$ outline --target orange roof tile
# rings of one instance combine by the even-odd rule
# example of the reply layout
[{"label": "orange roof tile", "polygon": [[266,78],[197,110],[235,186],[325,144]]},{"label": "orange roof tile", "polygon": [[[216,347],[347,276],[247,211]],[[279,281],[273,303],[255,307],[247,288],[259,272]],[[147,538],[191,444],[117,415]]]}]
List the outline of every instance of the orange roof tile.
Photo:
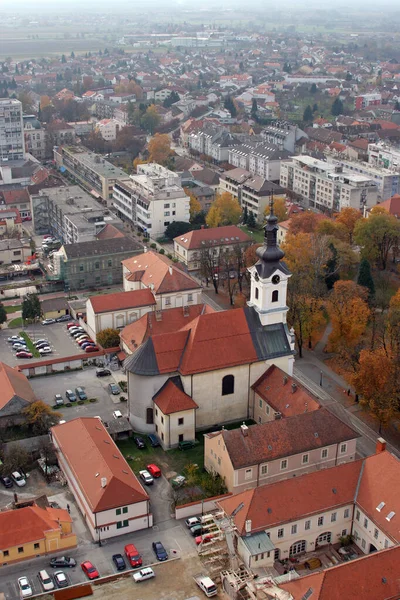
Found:
[{"label": "orange roof tile", "polygon": [[0,400],[0,411],[6,407],[7,405],[13,398],[18,397],[24,400],[28,403],[35,402],[37,398],[26,376],[22,373],[4,363],[0,362],[0,387],[1,391]]},{"label": "orange roof tile", "polygon": [[122,261],[122,265],[133,275],[141,271],[140,281],[147,287],[153,286],[154,293],[157,294],[196,289],[201,288],[200,284],[191,277],[176,267],[172,261],[165,256],[156,253],[151,251],[147,252]]},{"label": "orange roof tile", "polygon": [[231,225],[222,227],[200,229],[191,231],[183,235],[178,236],[173,240],[184,248],[192,250],[202,248],[208,246],[216,246],[251,242],[251,238],[236,225]]},{"label": "orange roof tile", "polygon": [[89,299],[95,314],[141,307],[146,306],[152,306],[157,303],[151,290],[146,288],[146,289],[137,290],[92,296]]},{"label": "orange roof tile", "polygon": [[[316,398],[296,380],[274,365],[271,365],[252,386],[252,389],[276,411],[281,413],[285,417],[290,417],[319,409],[320,405]],[[294,392],[293,383],[296,387]]]},{"label": "orange roof tile", "polygon": [[0,512],[0,548],[1,550],[44,539],[46,532],[53,530],[60,531],[60,526],[56,519],[60,517],[60,521],[72,522],[71,518],[66,510],[59,509],[56,516],[49,508],[44,509],[35,505],[17,509]]},{"label": "orange roof tile", "polygon": [[314,590],[309,600],[381,600],[396,599],[400,597],[400,578],[399,574],[400,556],[400,545],[330,568],[321,573],[310,574],[293,581],[281,584],[280,588],[290,593],[293,600],[302,600],[310,589]]},{"label": "orange roof tile", "polygon": [[111,224],[107,224],[96,236],[98,240],[111,239],[125,237],[124,233]]},{"label": "orange roof tile", "polygon": [[[116,445],[99,419],[86,417],[78,418],[51,428],[52,435],[70,469],[78,483],[82,493],[94,513],[147,500],[148,496]],[[106,486],[102,487],[102,478],[106,478]]]},{"label": "orange roof tile", "polygon": [[383,202],[379,204],[379,206],[385,209],[391,214],[399,218],[400,216],[400,196],[399,194],[395,194],[395,195]]},{"label": "orange roof tile", "polygon": [[167,381],[153,397],[155,403],[164,415],[166,415],[182,411],[197,409],[198,406],[191,397],[184,392],[181,382],[179,377],[167,379]]}]

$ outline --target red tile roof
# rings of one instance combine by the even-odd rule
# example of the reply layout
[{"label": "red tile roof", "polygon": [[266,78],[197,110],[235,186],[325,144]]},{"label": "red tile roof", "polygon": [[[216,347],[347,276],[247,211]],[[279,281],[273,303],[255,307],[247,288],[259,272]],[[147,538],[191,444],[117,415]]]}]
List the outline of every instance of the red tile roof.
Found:
[{"label": "red tile roof", "polygon": [[[71,471],[78,483],[81,491],[90,507],[94,513],[148,500],[148,496],[116,445],[99,418],[78,418],[51,428],[52,435]],[[102,487],[102,478],[106,478],[106,486]]]},{"label": "red tile roof", "polygon": [[199,249],[209,246],[213,246],[226,245],[251,242],[251,238],[237,226],[233,225],[214,228],[205,228],[191,231],[183,235],[174,238],[174,242],[185,248],[190,250]]},{"label": "red tile roof", "polygon": [[44,509],[35,505],[17,509],[0,512],[0,550],[35,542],[45,538],[45,534],[52,531],[60,531],[60,526],[57,520],[58,517],[62,521],[71,523],[72,519],[66,510],[61,509],[57,511],[56,519],[51,509]]},{"label": "red tile roof", "polygon": [[[251,387],[254,391],[276,411],[281,413],[285,417],[289,417],[302,414],[306,411],[310,412],[319,409],[320,405],[316,398],[296,380],[274,365],[271,365]],[[293,383],[296,387],[294,390]]]},{"label": "red tile roof", "polygon": [[162,387],[153,398],[155,403],[164,415],[176,413],[181,411],[197,409],[198,406],[191,397],[184,392],[181,385],[178,385],[171,377]]},{"label": "red tile roof", "polygon": [[0,192],[0,204],[2,204],[1,200],[3,199],[5,204],[11,204],[20,202],[21,203],[30,203],[30,199],[29,194],[26,188],[21,189],[9,190],[4,190]]},{"label": "red tile roof", "polygon": [[379,206],[385,209],[391,214],[399,218],[400,218],[400,195],[398,194],[397,194],[383,202],[379,204]]},{"label": "red tile roof", "polygon": [[0,362],[0,387],[1,391],[0,400],[0,411],[5,408],[10,401],[16,396],[26,401],[28,404],[37,400],[37,398],[26,376],[22,373],[4,363]]},{"label": "red tile roof", "polygon": [[360,435],[325,408],[319,410],[298,415],[290,418],[274,420],[263,424],[252,425],[247,428],[244,435],[241,428],[230,430],[223,430],[221,434],[234,469],[238,469],[257,464],[295,455],[358,438]]},{"label": "red tile roof", "polygon": [[111,239],[125,237],[124,233],[122,232],[113,225],[111,224],[107,224],[96,236],[98,240]]},{"label": "red tile roof", "polygon": [[293,600],[302,600],[310,589],[314,590],[309,600],[394,600],[400,598],[400,546],[389,548],[328,569],[321,573],[311,574],[286,583],[280,584],[280,588],[290,593]]},{"label": "red tile roof", "polygon": [[197,289],[201,288],[199,283],[174,265],[171,260],[164,256],[151,251],[144,253],[122,261],[122,265],[135,277],[138,277],[142,284],[149,288],[151,284],[155,294],[174,292]]},{"label": "red tile roof", "polygon": [[137,308],[145,306],[152,306],[156,304],[156,301],[152,292],[150,289],[143,289],[126,292],[119,292],[111,294],[98,295],[88,298],[93,308],[94,314]]}]

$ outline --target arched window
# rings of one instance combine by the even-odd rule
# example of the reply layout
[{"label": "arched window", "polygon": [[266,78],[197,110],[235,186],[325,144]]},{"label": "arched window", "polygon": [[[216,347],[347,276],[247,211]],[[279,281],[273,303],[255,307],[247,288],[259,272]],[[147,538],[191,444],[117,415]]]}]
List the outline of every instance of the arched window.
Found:
[{"label": "arched window", "polygon": [[153,424],[154,420],[153,419],[153,408],[147,408],[146,411],[146,424]]},{"label": "arched window", "polygon": [[259,297],[259,289],[257,288],[255,288],[255,299],[257,299],[258,301]]},{"label": "arched window", "polygon": [[234,376],[232,375],[227,375],[223,378],[222,383],[222,395],[226,395],[233,394],[234,392]]},{"label": "arched window", "polygon": [[272,293],[272,302],[278,302],[279,293],[278,290],[274,290]]}]

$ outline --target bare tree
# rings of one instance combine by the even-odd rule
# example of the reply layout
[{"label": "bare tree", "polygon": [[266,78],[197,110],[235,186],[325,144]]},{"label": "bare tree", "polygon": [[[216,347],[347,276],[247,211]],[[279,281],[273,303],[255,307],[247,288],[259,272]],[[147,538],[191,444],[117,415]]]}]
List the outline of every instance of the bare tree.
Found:
[{"label": "bare tree", "polygon": [[218,290],[220,281],[221,253],[217,248],[208,247],[201,250],[200,255],[200,270],[202,277],[204,277],[208,286],[209,281],[212,281],[216,294],[218,294]]}]

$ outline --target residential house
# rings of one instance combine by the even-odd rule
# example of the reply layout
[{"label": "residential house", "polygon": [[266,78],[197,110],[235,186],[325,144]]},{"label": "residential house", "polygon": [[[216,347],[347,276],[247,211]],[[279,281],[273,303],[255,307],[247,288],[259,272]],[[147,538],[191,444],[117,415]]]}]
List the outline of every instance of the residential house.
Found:
[{"label": "residential house", "polygon": [[51,428],[51,435],[58,457],[59,464],[67,480],[69,487],[82,514],[93,540],[99,543],[103,540],[151,527],[153,523],[153,517],[150,511],[149,497],[98,417],[77,418]]},{"label": "residential house", "polygon": [[69,314],[69,309],[66,297],[59,297],[57,298],[42,299],[40,302],[41,309],[41,313],[44,319],[56,319],[59,317]]},{"label": "residential house", "polygon": [[96,125],[96,130],[101,136],[105,141],[115,141],[121,126],[120,122],[116,119],[103,119],[98,121]]},{"label": "residential house", "polygon": [[17,208],[11,209],[4,209],[0,210],[0,237],[8,237],[14,234],[22,235],[22,219],[19,212]]},{"label": "residential house", "polygon": [[32,389],[27,377],[16,369],[11,367],[4,363],[0,362],[0,386],[2,390],[0,402],[0,427],[4,428],[12,425],[24,423],[26,419],[22,413],[23,410],[38,399]]},{"label": "residential house", "polygon": [[32,252],[31,248],[29,243],[20,240],[16,238],[9,239],[4,239],[0,240],[0,264],[5,265],[16,264],[20,264],[25,262],[31,256]]},{"label": "residential house", "polygon": [[396,457],[385,450],[386,443],[379,437],[376,454],[363,459],[349,462],[327,469],[318,470],[299,477],[283,480],[264,486],[257,487],[219,502],[220,506],[228,516],[242,502],[244,508],[233,518],[237,529],[237,543],[238,553],[247,567],[268,567],[278,560],[289,559],[329,544],[336,544],[342,536],[351,535],[361,552],[368,554],[397,545],[400,537],[398,523],[399,519],[398,500],[400,492],[400,464]]},{"label": "residential house", "polygon": [[19,188],[15,189],[6,189],[0,190],[0,210],[6,207],[10,209],[17,209],[22,219],[27,219],[31,218],[31,209],[29,191],[25,188]]},{"label": "residential house", "polygon": [[325,408],[282,419],[278,419],[258,425],[247,426],[243,424],[239,429],[214,432],[205,434],[204,457],[206,470],[217,473],[225,480],[228,491],[236,494],[256,487],[338,465],[355,459],[357,439],[360,435],[325,409]]},{"label": "residential house", "polygon": [[278,236],[278,241],[279,245],[281,245],[285,242],[286,236],[289,231],[290,219],[286,220],[279,223]]},{"label": "residential house", "polygon": [[228,251],[232,251],[235,247],[245,248],[252,243],[251,238],[243,231],[235,225],[231,225],[215,228],[202,228],[197,230],[193,230],[183,235],[174,238],[174,251],[175,257],[186,265],[189,271],[201,269],[201,257],[202,251],[212,249],[213,256],[217,257],[220,254]]},{"label": "residential house", "polygon": [[46,132],[38,120],[35,115],[23,115],[24,136],[25,142],[25,151],[41,162],[46,159]]},{"label": "residential house", "polygon": [[0,512],[0,555],[2,567],[25,560],[29,560],[55,552],[66,553],[77,546],[77,537],[72,531],[72,518],[67,510],[48,506],[43,508],[33,504],[32,505]]},{"label": "residential house", "polygon": [[154,407],[154,417],[155,431],[163,448],[165,449],[177,447],[180,441],[195,440],[196,422],[195,412],[198,407],[191,397],[184,392],[183,386],[179,375],[168,379],[153,397]]}]

